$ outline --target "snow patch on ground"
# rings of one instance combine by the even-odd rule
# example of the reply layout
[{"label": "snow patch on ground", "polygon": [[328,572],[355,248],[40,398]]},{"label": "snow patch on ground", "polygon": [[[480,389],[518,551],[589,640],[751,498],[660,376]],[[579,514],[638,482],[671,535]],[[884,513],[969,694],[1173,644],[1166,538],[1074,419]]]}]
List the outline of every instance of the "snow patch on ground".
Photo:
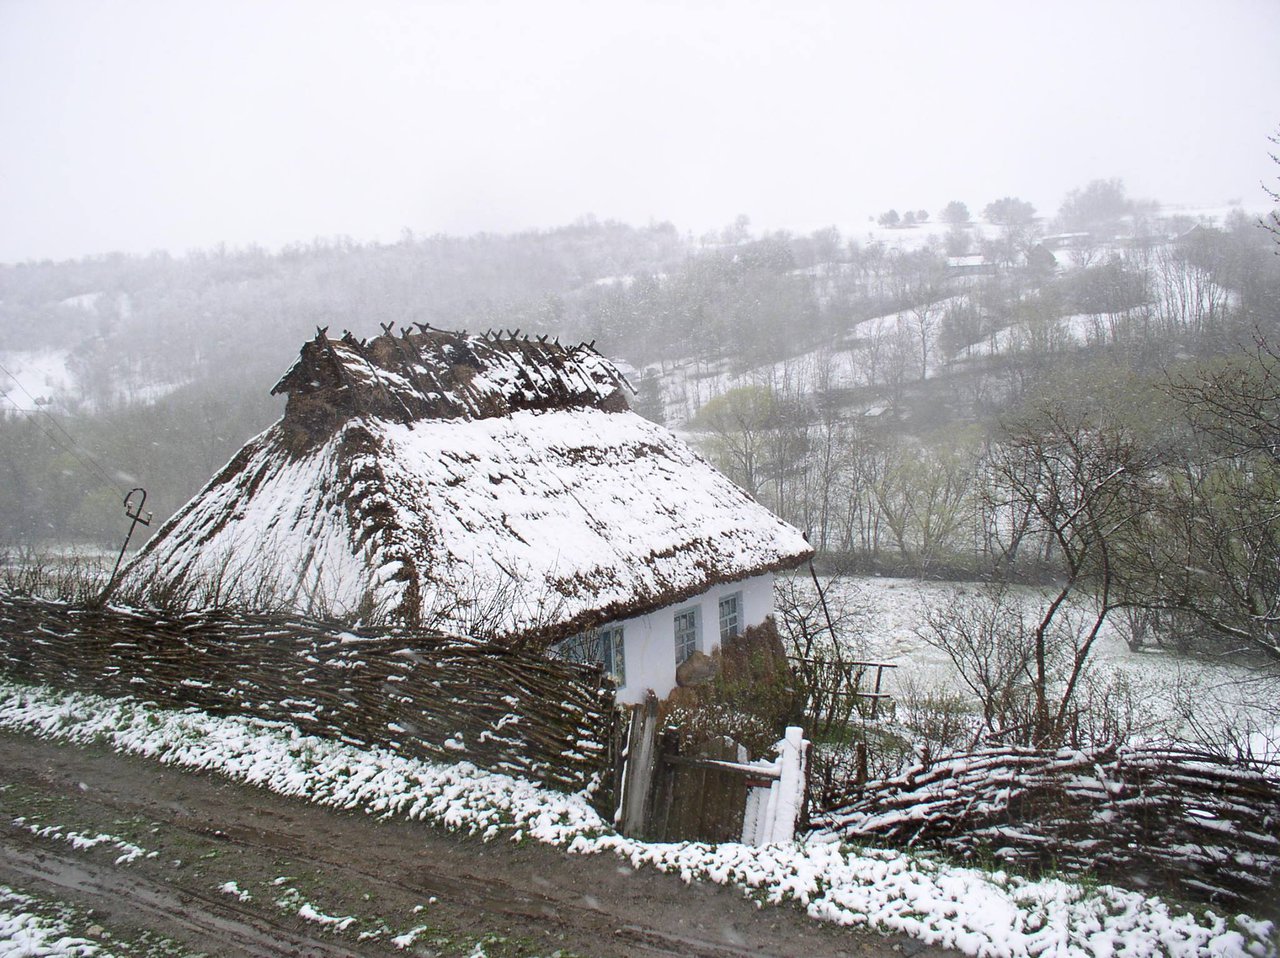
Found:
[{"label": "snow patch on ground", "polygon": [[68,927],[62,921],[42,917],[32,911],[36,901],[5,886],[0,886],[0,958],[26,958],[30,956],[74,956],[78,958],[111,958],[111,955],[91,940],[71,935]]},{"label": "snow patch on ground", "polygon": [[128,864],[142,857],[155,857],[157,852],[148,853],[145,849],[112,835],[101,833],[92,836],[78,832],[64,830],[61,826],[53,825],[42,826],[28,821],[24,816],[12,819],[14,826],[26,829],[38,838],[51,838],[68,842],[77,850],[88,850],[103,844],[113,845],[121,854],[115,860],[115,864]]},{"label": "snow patch on ground", "polygon": [[407,932],[391,939],[392,944],[399,949],[404,949],[412,945],[418,936],[425,932],[430,930],[431,925],[421,925],[413,928]]},{"label": "snow patch on ground", "polygon": [[[1275,956],[1273,925],[1245,917],[1182,913],[1160,899],[1104,885],[1093,890],[1059,879],[1030,880],[1000,872],[990,873],[891,850],[853,848],[819,832],[803,842],[754,847],[733,843],[643,843],[614,834],[580,795],[564,795],[512,777],[484,772],[468,764],[438,765],[306,736],[288,725],[188,711],[168,711],[144,704],[0,682],[0,727],[72,742],[106,741],[113,747],[185,767],[218,771],[240,780],[327,805],[427,820],[488,838],[526,836],[580,853],[613,852],[637,867],[644,863],[681,876],[685,881],[708,880],[736,887],[766,903],[797,902],[814,918],[900,933],[976,955],[1127,956]],[[314,920],[340,923],[346,919],[317,913]]]},{"label": "snow patch on ground", "polygon": [[305,920],[323,925],[332,926],[339,931],[345,930],[358,919],[354,916],[331,916],[318,911],[313,905],[304,901],[297,910],[297,914]]},{"label": "snow patch on ground", "polygon": [[246,890],[241,889],[235,880],[224,882],[217,890],[222,893],[235,897],[242,903],[252,900],[252,894]]}]

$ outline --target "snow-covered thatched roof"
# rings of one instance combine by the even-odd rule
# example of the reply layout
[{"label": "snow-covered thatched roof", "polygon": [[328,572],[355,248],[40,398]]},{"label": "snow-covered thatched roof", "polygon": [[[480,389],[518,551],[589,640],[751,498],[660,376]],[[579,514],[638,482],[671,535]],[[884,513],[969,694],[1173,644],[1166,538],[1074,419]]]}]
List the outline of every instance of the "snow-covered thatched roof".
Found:
[{"label": "snow-covered thatched roof", "polygon": [[128,569],[129,581],[182,591],[191,583],[214,581],[245,600],[269,593],[307,611],[313,603],[418,625],[509,636],[532,633],[549,640],[598,623],[640,614],[701,593],[715,584],[796,565],[811,553],[801,534],[768,512],[666,430],[628,411],[623,376],[591,347],[508,336],[471,336],[422,328],[416,333],[334,341],[322,329],[272,391],[289,395],[284,418],[247,444],[217,476],[158,532]]}]

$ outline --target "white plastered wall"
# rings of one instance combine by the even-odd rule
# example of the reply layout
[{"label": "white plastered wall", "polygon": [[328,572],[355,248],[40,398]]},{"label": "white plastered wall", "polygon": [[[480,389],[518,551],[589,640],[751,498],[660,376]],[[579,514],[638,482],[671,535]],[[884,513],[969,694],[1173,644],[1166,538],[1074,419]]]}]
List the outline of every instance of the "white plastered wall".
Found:
[{"label": "white plastered wall", "polygon": [[633,704],[641,703],[650,688],[662,699],[676,686],[676,673],[674,619],[676,614],[695,607],[698,611],[698,648],[708,654],[720,644],[718,605],[721,597],[741,592],[743,628],[761,624],[774,610],[772,573],[720,585],[696,597],[649,614],[612,623],[623,627],[626,683],[618,689],[617,698],[620,703]]}]

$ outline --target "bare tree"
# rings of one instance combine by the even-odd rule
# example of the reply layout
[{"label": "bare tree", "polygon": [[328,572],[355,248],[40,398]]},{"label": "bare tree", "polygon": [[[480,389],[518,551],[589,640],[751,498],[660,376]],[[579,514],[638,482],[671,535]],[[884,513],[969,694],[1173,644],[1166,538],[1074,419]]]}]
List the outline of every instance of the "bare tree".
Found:
[{"label": "bare tree", "polygon": [[1190,613],[1230,644],[1262,652],[1280,661],[1280,484],[1280,353],[1259,337],[1252,349],[1225,361],[1201,365],[1171,379],[1166,388],[1184,417],[1196,443],[1163,484],[1144,556],[1148,604]]},{"label": "bare tree", "polygon": [[[1270,233],[1280,244],[1280,189],[1272,188],[1264,185],[1263,189],[1271,200],[1277,205],[1265,218],[1259,221],[1259,225]],[[1280,148],[1280,133],[1269,135],[1268,140],[1274,145]],[[1280,166],[1280,156],[1275,153],[1269,153],[1270,158],[1273,162]],[[1277,254],[1280,254],[1280,250],[1276,250]]]},{"label": "bare tree", "polygon": [[925,610],[925,624],[916,630],[923,642],[945,653],[963,682],[975,696],[982,711],[982,724],[979,734],[1001,737],[1016,729],[1027,729],[1031,723],[1034,704],[1034,644],[1028,640],[1032,627],[1023,604],[1007,585],[1000,583],[986,586],[977,592],[959,595],[945,605],[931,605]]},{"label": "bare tree", "polygon": [[904,307],[903,314],[911,322],[920,358],[920,381],[926,380],[929,370],[929,361],[938,333],[943,314],[942,306],[948,294],[948,276],[946,260],[930,249],[901,253],[893,258],[890,282],[895,298]]},{"label": "bare tree", "polygon": [[[1045,539],[1060,574],[1059,584],[1028,637],[1031,647],[1034,739],[1039,743],[1060,742],[1070,720],[1072,704],[1106,615],[1126,601],[1122,573],[1151,502],[1150,479],[1154,459],[1151,450],[1120,421],[1104,419],[1095,407],[1080,401],[1044,400],[1033,403],[1025,414],[1006,424],[1003,442],[993,451],[993,470],[1012,501],[1026,506],[1031,530]],[[1055,637],[1062,634],[1063,617],[1072,614],[1072,607],[1082,611],[1080,620],[1071,624],[1072,646],[1059,676],[1053,668]],[[1087,607],[1077,601],[1088,595]]]},{"label": "bare tree", "polygon": [[918,575],[926,572],[948,553],[956,550],[958,533],[966,527],[971,514],[975,456],[961,445],[934,441],[921,444],[886,436],[884,441],[885,463],[876,480],[868,484],[881,517],[900,553]]},{"label": "bare tree", "polygon": [[759,496],[767,472],[768,432],[776,421],[778,402],[769,387],[752,385],[739,387],[713,398],[701,408],[691,425],[704,431],[707,436],[706,448],[716,465],[752,496]]}]

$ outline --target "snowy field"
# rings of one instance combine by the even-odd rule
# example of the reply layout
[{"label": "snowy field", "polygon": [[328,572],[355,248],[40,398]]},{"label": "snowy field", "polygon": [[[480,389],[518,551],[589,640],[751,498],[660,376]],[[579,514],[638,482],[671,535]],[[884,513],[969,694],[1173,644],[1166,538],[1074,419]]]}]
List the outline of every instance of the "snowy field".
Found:
[{"label": "snowy field", "polygon": [[[36,410],[56,411],[60,413],[93,412],[101,403],[88,400],[72,366],[71,352],[62,348],[19,351],[0,351],[0,417],[30,414]],[[157,382],[137,372],[118,371],[108,396],[103,397],[108,403],[153,404],[181,387],[187,381]]]},{"label": "snowy field", "polygon": [[[490,839],[533,840],[558,845],[575,854],[611,854],[695,881],[733,885],[763,906],[791,902],[816,919],[910,935],[925,942],[983,956],[1051,955],[1056,956],[1275,956],[1274,925],[1244,916],[1186,912],[1160,899],[1108,886],[1090,887],[1059,879],[1028,880],[1011,874],[958,867],[923,855],[845,845],[820,832],[801,842],[752,847],[738,844],[644,843],[617,835],[590,807],[584,795],[563,795],[515,778],[483,772],[469,765],[439,765],[310,737],[282,724],[159,709],[141,704],[0,682],[0,728],[73,743],[97,741],[171,765],[219,772],[251,784],[332,807],[428,821]],[[31,913],[20,896],[5,889],[0,900],[0,929],[27,937],[39,950],[0,950],[0,954],[109,955],[100,943],[68,938],[57,923]],[[79,836],[59,834],[73,844]]]},{"label": "snowy field", "polygon": [[0,958],[26,958],[32,956],[109,956],[109,952],[102,950],[93,940],[72,935],[66,923],[59,917],[46,914],[49,910],[47,904],[0,884]]},{"label": "snowy field", "polygon": [[[686,428],[701,408],[716,397],[739,387],[766,386],[783,395],[809,395],[830,391],[853,390],[871,386],[870,372],[877,368],[881,394],[887,394],[886,376],[897,366],[905,370],[907,382],[920,378],[920,318],[911,308],[859,321],[842,331],[834,340],[800,354],[739,370],[726,360],[706,361],[689,357],[647,365],[632,382],[655,376],[660,384],[665,422],[676,429]],[[1121,329],[1144,314],[1175,317],[1206,308],[1212,302],[1216,312],[1238,304],[1238,295],[1215,284],[1155,277],[1151,303],[1115,315],[1080,313],[1055,317],[1034,328],[1022,322],[994,329],[982,338],[963,346],[949,359],[939,343],[943,316],[953,308],[979,308],[969,292],[960,291],[935,303],[928,312],[928,353],[924,378],[937,378],[980,358],[1109,343]],[[948,228],[943,223],[930,223],[907,229],[875,227],[866,233],[866,241],[904,252],[940,242]],[[1221,222],[1228,211],[1215,209],[1186,211],[1201,222]],[[796,272],[811,276],[837,271],[847,264],[825,263]],[[1063,275],[1075,271],[1070,250],[1059,250],[1056,254]],[[1000,232],[988,224],[970,224],[974,240]],[[1096,251],[1099,259],[1122,252],[1122,247],[1105,246]],[[882,398],[861,412],[880,410]],[[962,291],[965,284],[958,279],[954,286]]]},{"label": "snowy field", "polygon": [[40,407],[52,404],[54,400],[71,394],[75,386],[75,378],[69,367],[69,352],[64,350],[0,351],[0,365],[4,371],[0,373],[0,416],[28,413]]},{"label": "snowy field", "polygon": [[[1238,663],[1216,661],[1198,656],[1185,656],[1158,649],[1132,652],[1111,621],[1106,623],[1093,649],[1094,666],[1102,673],[1125,673],[1134,687],[1142,689],[1142,719],[1150,723],[1151,731],[1182,737],[1191,733],[1181,712],[1189,700],[1197,705],[1196,720],[1209,728],[1267,729],[1275,722],[1274,714],[1255,706],[1280,702],[1280,675],[1262,673]],[[963,684],[945,653],[925,643],[917,633],[929,608],[945,608],[982,587],[971,583],[929,582],[919,580],[861,576],[824,580],[832,610],[842,608],[849,614],[852,630],[848,650],[863,660],[892,663],[899,666],[888,674],[888,692],[901,692],[909,688],[963,691]],[[1016,589],[1029,609],[1038,606],[1045,593],[1031,586]],[[797,584],[810,595],[813,588],[804,576]],[[1274,740],[1266,747],[1272,758],[1280,759]]]}]

